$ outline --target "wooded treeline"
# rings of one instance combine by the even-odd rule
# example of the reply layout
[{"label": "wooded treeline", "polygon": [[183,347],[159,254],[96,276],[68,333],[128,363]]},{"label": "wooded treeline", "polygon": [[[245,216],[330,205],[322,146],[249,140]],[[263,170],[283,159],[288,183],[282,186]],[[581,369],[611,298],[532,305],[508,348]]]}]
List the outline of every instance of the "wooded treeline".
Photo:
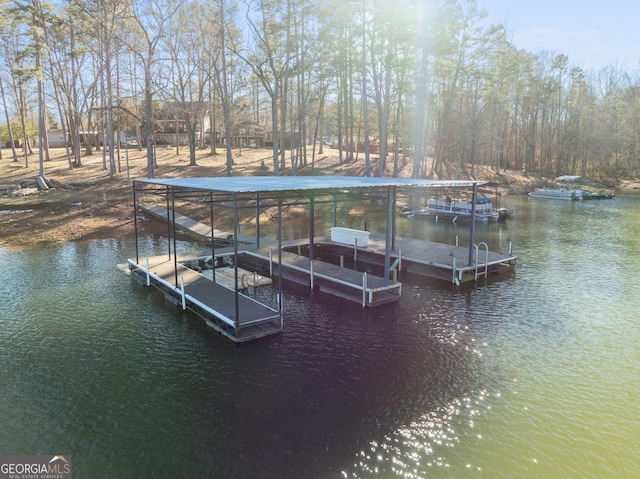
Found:
[{"label": "wooded treeline", "polygon": [[[39,0],[0,0],[0,98],[4,112],[2,138],[12,144],[14,161],[29,161],[29,139],[38,138],[41,171],[48,155],[46,135],[51,128],[60,128],[67,139],[69,168],[77,167],[96,145],[81,139],[88,131],[98,131],[102,139],[104,166],[112,176],[119,169],[119,131],[137,137],[147,147],[148,177],[154,177],[154,123],[160,111],[169,107],[187,128],[191,163],[195,165],[197,148],[205,147],[205,138],[198,129],[207,119],[212,131],[229,138],[234,125],[249,121],[264,127],[273,144],[273,174],[312,165],[317,150],[306,146],[327,140],[338,144],[344,161],[364,161],[366,175],[393,175],[404,161],[413,161],[414,176],[441,177],[443,161],[455,161],[459,166],[492,165],[496,170],[515,169],[543,175],[577,174],[595,177],[637,177],[640,172],[640,81],[638,74],[613,67],[586,72],[561,53],[520,51],[510,41],[503,25],[489,26],[473,0],[68,0],[49,3]],[[230,145],[226,147],[228,175],[233,171]],[[210,141],[212,153],[222,146]],[[24,150],[14,148],[17,139]]]}]

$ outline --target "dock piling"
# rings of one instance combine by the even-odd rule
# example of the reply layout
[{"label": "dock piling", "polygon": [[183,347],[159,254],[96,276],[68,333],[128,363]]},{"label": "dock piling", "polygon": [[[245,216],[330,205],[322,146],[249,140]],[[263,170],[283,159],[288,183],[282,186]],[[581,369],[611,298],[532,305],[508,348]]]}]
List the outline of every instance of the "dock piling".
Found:
[{"label": "dock piling", "polygon": [[366,300],[367,280],[367,273],[365,272],[363,273],[362,290],[362,307],[364,308],[366,305]]},{"label": "dock piling", "polygon": [[314,286],[314,261],[312,260],[310,260],[310,288],[313,292]]},{"label": "dock piling", "polygon": [[182,303],[182,309],[185,310],[187,309],[185,293],[184,277],[180,275],[180,291]]}]

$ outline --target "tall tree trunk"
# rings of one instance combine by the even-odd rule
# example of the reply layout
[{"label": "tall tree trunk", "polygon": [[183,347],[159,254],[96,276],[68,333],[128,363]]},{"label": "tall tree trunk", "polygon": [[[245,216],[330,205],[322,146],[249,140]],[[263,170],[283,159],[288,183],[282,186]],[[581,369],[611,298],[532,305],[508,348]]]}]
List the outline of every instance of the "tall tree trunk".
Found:
[{"label": "tall tree trunk", "polygon": [[17,152],[15,147],[15,143],[13,131],[11,123],[7,106],[5,91],[3,82],[0,76],[0,93],[2,97],[2,101],[5,114],[10,145],[12,150],[12,156],[14,162],[18,162]]}]

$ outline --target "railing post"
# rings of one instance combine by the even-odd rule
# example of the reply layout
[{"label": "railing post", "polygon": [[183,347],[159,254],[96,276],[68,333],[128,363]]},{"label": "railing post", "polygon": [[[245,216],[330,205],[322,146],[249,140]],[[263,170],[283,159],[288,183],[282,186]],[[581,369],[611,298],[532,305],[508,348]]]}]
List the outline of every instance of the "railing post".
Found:
[{"label": "railing post", "polygon": [[314,261],[312,260],[310,260],[310,286],[312,291],[314,288],[314,269],[313,264],[314,266]]},{"label": "railing post", "polygon": [[480,244],[484,244],[485,250],[485,266],[484,275],[486,279],[488,276],[488,258],[489,254],[488,245],[485,241]]},{"label": "railing post", "polygon": [[270,277],[274,276],[273,275],[273,264],[272,251],[270,248],[268,257],[269,259],[269,267]]},{"label": "railing post", "polygon": [[149,286],[150,286],[150,274],[149,267],[150,269],[149,262],[149,257],[147,257],[146,260],[146,285]]},{"label": "railing post", "polygon": [[358,249],[357,251],[358,245],[357,237],[355,238],[354,239],[354,263],[357,262],[357,255]]},{"label": "railing post", "polygon": [[478,247],[479,246],[474,243],[473,246],[475,253],[475,267],[474,280],[477,281],[478,275],[478,262],[479,258]]}]

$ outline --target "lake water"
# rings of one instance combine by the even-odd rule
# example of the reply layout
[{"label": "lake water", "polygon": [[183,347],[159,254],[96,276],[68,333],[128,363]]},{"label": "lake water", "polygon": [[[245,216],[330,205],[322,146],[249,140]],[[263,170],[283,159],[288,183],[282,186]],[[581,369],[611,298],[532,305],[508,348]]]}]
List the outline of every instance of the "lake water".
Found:
[{"label": "lake water", "polygon": [[[406,278],[400,303],[373,310],[298,289],[286,289],[284,333],[248,344],[235,345],[205,326],[201,320],[170,305],[157,291],[141,286],[115,268],[136,253],[131,239],[72,243],[26,252],[0,252],[0,454],[72,454],[74,478],[501,478],[634,478],[640,470],[640,324],[640,198],[618,197],[613,200],[578,203],[515,198],[516,216],[505,224],[477,225],[476,239],[504,252],[510,239],[519,262],[515,273],[501,280],[456,290],[446,285]],[[452,242],[457,233],[464,245],[469,227],[401,219],[398,234]],[[167,250],[162,239],[145,238],[141,249],[150,254]]]}]

